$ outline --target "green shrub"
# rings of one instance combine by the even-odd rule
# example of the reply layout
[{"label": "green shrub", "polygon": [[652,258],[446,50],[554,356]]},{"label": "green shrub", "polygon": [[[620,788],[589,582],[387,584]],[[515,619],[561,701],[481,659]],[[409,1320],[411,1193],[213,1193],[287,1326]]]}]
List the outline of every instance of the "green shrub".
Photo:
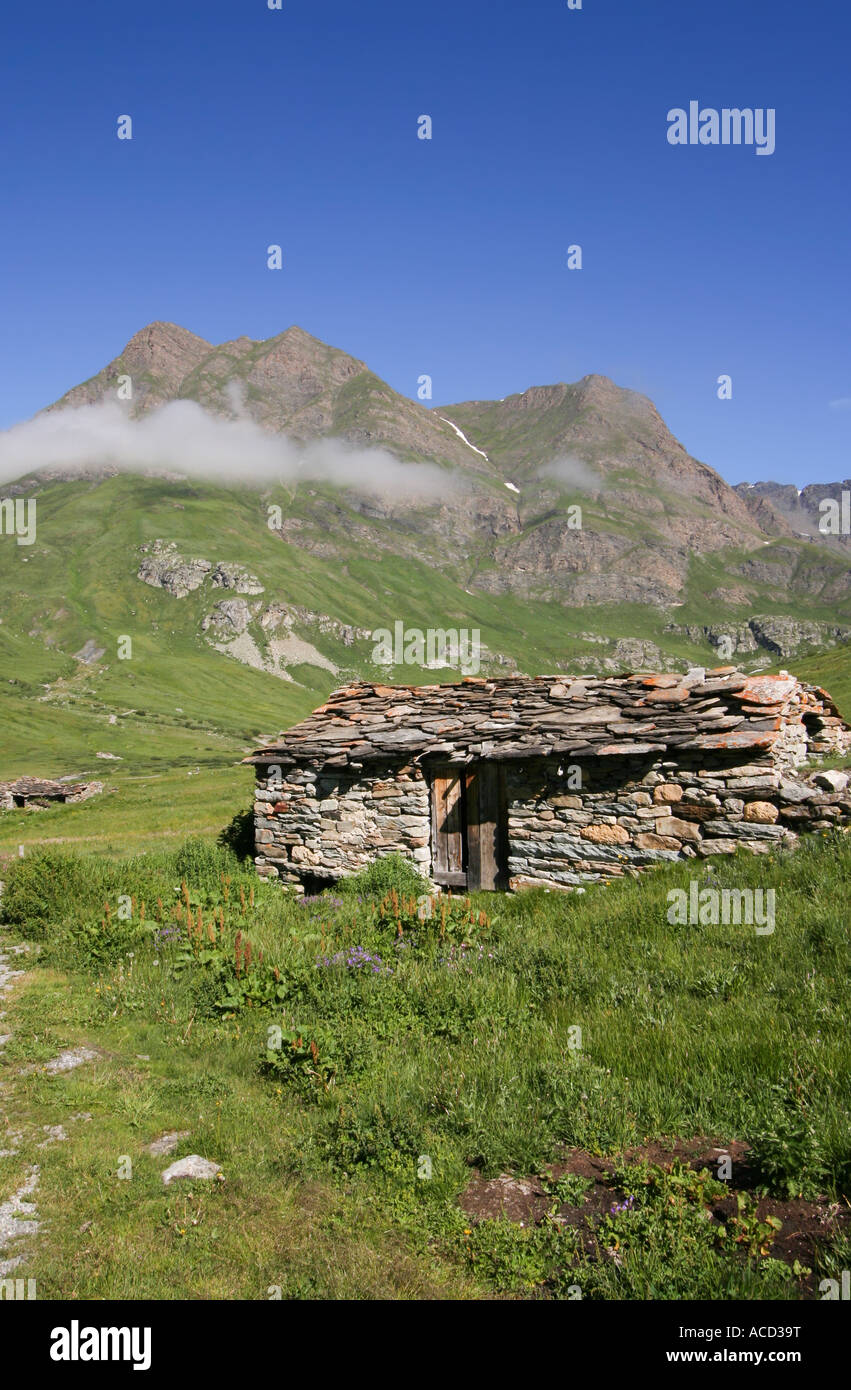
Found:
[{"label": "green shrub", "polygon": [[79,856],[48,849],[39,849],[14,862],[8,874],[5,890],[0,901],[0,920],[21,930],[26,936],[43,939],[49,926],[80,915],[93,916],[102,907],[104,895],[103,877],[98,865]]},{"label": "green shrub", "polygon": [[174,857],[175,874],[181,880],[185,880],[191,889],[204,890],[217,896],[220,892],[222,876],[232,873],[240,867],[232,848],[222,843],[215,843],[194,835],[187,839]]},{"label": "green shrub", "polygon": [[237,813],[230,822],[220,833],[217,840],[218,845],[229,851],[241,862],[253,859],[256,851],[254,813],[251,807]]},{"label": "green shrub", "polygon": [[411,861],[396,852],[377,859],[359,874],[339,880],[334,892],[381,898],[394,890],[401,895],[422,895],[429,891],[430,884],[417,870]]}]

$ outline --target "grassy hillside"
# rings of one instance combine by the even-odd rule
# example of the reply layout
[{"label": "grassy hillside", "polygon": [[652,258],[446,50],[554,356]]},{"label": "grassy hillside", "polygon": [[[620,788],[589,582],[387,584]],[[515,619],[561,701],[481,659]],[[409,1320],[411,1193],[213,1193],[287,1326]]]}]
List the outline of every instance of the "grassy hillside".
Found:
[{"label": "grassy hillside", "polygon": [[821,686],[830,692],[847,722],[851,723],[851,656],[846,648],[840,648],[836,650],[815,655],[805,658],[795,669],[800,678]]},{"label": "grassy hillside", "polygon": [[[402,621],[406,626],[478,629],[483,647],[482,670],[498,673],[593,670],[624,636],[652,643],[679,665],[718,662],[713,648],[664,630],[672,614],[643,604],[619,604],[583,608],[472,589],[440,565],[438,547],[404,531],[399,522],[349,511],[332,489],[305,488],[284,497],[286,521],[300,530],[298,546],[267,528],[267,498],[255,490],[119,475],[102,481],[53,482],[38,489],[38,542],[29,548],[0,539],[0,780],[25,774],[107,779],[111,795],[81,806],[0,817],[0,854],[42,838],[79,840],[91,848],[151,846],[163,837],[178,836],[197,822],[210,831],[250,795],[250,775],[237,764],[249,750],[307,714],[336,686],[353,677],[416,683],[452,678],[448,670],[374,666],[372,639],[344,633],[342,624],[365,633]],[[246,600],[262,609],[285,603],[308,615],[292,626],[305,650],[288,663],[286,680],[213,649],[202,630],[203,618],[233,593],[206,582],[182,599],[137,578],[142,546],[170,541],[187,557],[240,565],[264,584],[264,594]],[[718,623],[719,608],[705,596],[730,578],[717,556],[693,560],[687,601],[674,615],[678,623]],[[851,675],[845,647],[787,662],[800,676],[825,684],[846,711],[851,713]],[[836,616],[815,597],[806,606],[796,595],[751,579],[759,611],[828,621]],[[801,564],[816,563],[841,577],[841,563],[801,543]],[[132,659],[119,660],[119,638],[132,639]],[[88,645],[101,655],[91,662],[75,659]],[[730,552],[728,567],[748,562],[745,552]],[[774,546],[765,546],[759,556],[769,567]],[[266,638],[255,621],[251,629],[261,646]]]},{"label": "grassy hillside", "polygon": [[5,812],[0,818],[0,870],[18,857],[22,845],[26,856],[41,846],[83,850],[103,856],[147,853],[178,844],[191,832],[216,837],[238,812],[244,811],[253,801],[254,769],[235,766],[196,765],[159,772],[112,774],[110,764],[97,764],[90,769],[105,785],[104,794],[74,805],[59,805],[41,810]]}]

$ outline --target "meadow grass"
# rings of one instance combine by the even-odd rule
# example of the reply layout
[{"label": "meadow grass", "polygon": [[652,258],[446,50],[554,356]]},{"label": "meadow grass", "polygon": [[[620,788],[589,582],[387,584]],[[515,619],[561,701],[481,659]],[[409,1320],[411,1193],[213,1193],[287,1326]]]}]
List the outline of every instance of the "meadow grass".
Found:
[{"label": "meadow grass", "polygon": [[[704,1136],[723,1147],[742,1140],[763,1189],[778,1198],[825,1199],[847,1208],[850,1186],[847,891],[851,842],[840,834],[808,839],[794,852],[673,866],[574,896],[536,891],[423,904],[424,885],[400,861],[381,861],[369,873],[305,902],[256,876],[230,849],[202,839],[125,858],[47,848],[12,863],[2,904],[7,929],[30,941],[34,967],[10,1008],[11,1038],[3,1064],[11,1095],[7,1123],[25,1134],[20,1152],[0,1161],[0,1192],[14,1190],[28,1160],[42,1164],[39,1206],[51,1215],[26,1266],[55,1297],[263,1297],[279,1286],[285,1297],[430,1297],[532,1296],[624,1298],[795,1298],[804,1275],[771,1255],[772,1232],[748,1205],[725,1233],[708,1216],[723,1189],[715,1178],[621,1162],[612,1190],[625,1209],[603,1216],[589,1249],[572,1225],[549,1218],[533,1226],[470,1219],[457,1204],[472,1175],[542,1174],[570,1148],[614,1157],[635,1146]],[[694,876],[704,885],[775,889],[777,926],[769,936],[745,926],[672,925],[667,894]],[[175,1154],[200,1153],[222,1164],[226,1181],[167,1190],[145,1146],[165,1130],[188,1131]],[[42,1067],[64,1047],[83,1042],[99,1051],[97,1061],[55,1078]],[[827,1225],[820,1260],[836,1264],[841,1236]],[[70,1139],[38,1150],[44,1126],[62,1123]],[[133,1179],[117,1176],[128,1157]]]}]

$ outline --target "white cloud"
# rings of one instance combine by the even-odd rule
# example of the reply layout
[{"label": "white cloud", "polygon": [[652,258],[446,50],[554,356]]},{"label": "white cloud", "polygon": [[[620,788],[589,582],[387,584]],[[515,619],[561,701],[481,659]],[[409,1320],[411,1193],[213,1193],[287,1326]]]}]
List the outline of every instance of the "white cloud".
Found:
[{"label": "white cloud", "polygon": [[538,477],[542,479],[550,478],[568,488],[584,492],[592,492],[599,491],[603,485],[598,475],[582,461],[574,457],[566,456],[556,459],[545,465],[538,471]]},{"label": "white cloud", "polygon": [[105,466],[133,472],[169,472],[230,483],[261,484],[272,482],[293,485],[301,481],[323,481],[381,495],[433,500],[462,485],[456,474],[435,464],[403,463],[386,450],[354,447],[341,440],[319,440],[303,445],[269,432],[243,415],[240,394],[235,390],[228,399],[239,419],[224,419],[210,414],[194,401],[172,401],[140,418],[131,418],[120,403],[113,401],[49,411],[0,433],[0,484],[40,470],[73,470]]}]

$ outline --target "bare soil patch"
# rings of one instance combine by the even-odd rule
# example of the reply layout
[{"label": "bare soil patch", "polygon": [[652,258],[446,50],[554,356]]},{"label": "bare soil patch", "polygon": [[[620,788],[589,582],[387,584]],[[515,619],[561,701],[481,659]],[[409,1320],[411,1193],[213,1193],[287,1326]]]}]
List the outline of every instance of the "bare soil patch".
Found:
[{"label": "bare soil patch", "polygon": [[[667,1169],[677,1160],[698,1172],[705,1167],[715,1176],[723,1155],[729,1155],[733,1166],[728,1195],[711,1204],[710,1219],[721,1226],[737,1213],[737,1192],[747,1192],[756,1197],[759,1220],[774,1216],[782,1223],[772,1244],[771,1256],[792,1266],[796,1261],[813,1270],[818,1251],[851,1226],[851,1208],[822,1196],[812,1201],[801,1198],[784,1199],[754,1194],[755,1180],[748,1162],[749,1146],[737,1140],[724,1147],[701,1137],[666,1144],[655,1142],[625,1150],[619,1159],[595,1155],[581,1149],[570,1148],[542,1174],[523,1177],[506,1174],[487,1180],[476,1172],[458,1203],[473,1222],[504,1219],[526,1226],[540,1224],[548,1215],[575,1228],[588,1255],[597,1253],[596,1230],[600,1220],[623,1198],[614,1173],[619,1163],[645,1162]],[[565,1176],[584,1178],[591,1184],[578,1203],[560,1203],[548,1189]],[[808,1296],[816,1296],[818,1278],[812,1273],[802,1284]]]}]

